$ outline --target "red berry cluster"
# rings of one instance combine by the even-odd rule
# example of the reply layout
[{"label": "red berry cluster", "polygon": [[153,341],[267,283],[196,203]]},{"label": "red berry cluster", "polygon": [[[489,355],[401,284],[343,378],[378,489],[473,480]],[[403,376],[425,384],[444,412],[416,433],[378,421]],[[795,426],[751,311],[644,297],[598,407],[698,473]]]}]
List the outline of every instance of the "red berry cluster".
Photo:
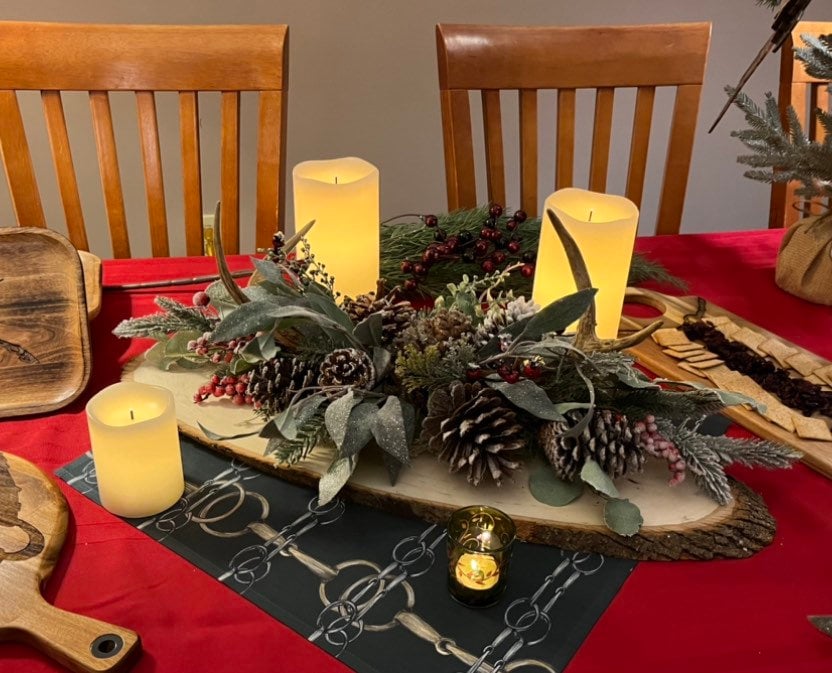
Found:
[{"label": "red berry cluster", "polygon": [[429,271],[434,264],[445,261],[463,261],[469,263],[478,262],[485,273],[490,273],[505,268],[506,264],[523,261],[519,271],[525,278],[534,276],[535,253],[527,252],[520,255],[522,245],[516,230],[527,218],[527,214],[521,210],[516,211],[513,216],[501,223],[503,208],[500,204],[492,203],[489,208],[489,214],[483,222],[481,230],[476,238],[472,232],[462,231],[457,234],[449,235],[439,227],[439,219],[434,215],[420,216],[426,227],[435,230],[433,242],[428,245],[417,260],[404,259],[400,267],[402,273],[411,275],[404,283],[405,290],[414,290]]},{"label": "red berry cluster", "polygon": [[671,474],[670,485],[676,485],[685,480],[686,463],[679,450],[673,443],[658,432],[658,428],[653,415],[647,415],[643,421],[636,422],[633,427],[644,450],[652,456],[666,460]]},{"label": "red berry cluster", "polygon": [[490,374],[495,373],[499,375],[503,380],[513,385],[523,379],[535,380],[541,377],[543,373],[543,369],[540,363],[534,360],[524,360],[516,359],[511,363],[504,361],[495,369],[488,369],[477,366],[470,367],[466,373],[466,378],[470,381],[476,381]]},{"label": "red berry cluster", "polygon": [[242,337],[226,342],[212,342],[210,339],[211,334],[207,332],[195,340],[190,340],[187,345],[187,350],[201,356],[206,357],[214,364],[231,363],[236,355],[244,346],[250,342],[253,336]]},{"label": "red berry cluster", "polygon": [[200,387],[193,397],[195,403],[199,403],[210,397],[220,398],[227,397],[231,398],[232,402],[237,405],[249,405],[253,404],[253,400],[251,396],[246,394],[249,378],[248,374],[243,374],[239,376],[228,375],[220,377],[219,375],[213,375],[209,383]]}]

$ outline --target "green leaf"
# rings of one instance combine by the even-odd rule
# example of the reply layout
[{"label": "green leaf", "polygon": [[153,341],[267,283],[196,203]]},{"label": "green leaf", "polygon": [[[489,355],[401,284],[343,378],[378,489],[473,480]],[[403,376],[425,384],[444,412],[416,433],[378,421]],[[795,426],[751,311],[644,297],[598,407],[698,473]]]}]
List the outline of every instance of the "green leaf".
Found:
[{"label": "green leaf", "polygon": [[536,313],[526,324],[518,339],[534,341],[538,340],[545,334],[564,330],[583,315],[589,307],[597,291],[595,288],[588,288],[567,296],[553,302]]},{"label": "green leaf", "polygon": [[326,473],[322,475],[319,481],[319,505],[325,505],[331,501],[348,481],[357,464],[357,458],[353,456],[348,457],[339,457],[334,460],[329,467]]},{"label": "green leaf", "polygon": [[580,476],[583,481],[602,494],[612,498],[618,498],[619,494],[611,478],[606,474],[598,463],[591,459],[587,459],[581,470]]},{"label": "green leaf", "polygon": [[199,422],[197,422],[198,426],[203,434],[211,440],[216,441],[228,440],[242,438],[257,435],[258,431],[247,432],[231,435],[225,435],[214,432],[205,427]]},{"label": "green leaf", "polygon": [[144,353],[145,358],[147,362],[159,368],[163,368],[162,364],[164,360],[165,353],[166,341],[159,341]]},{"label": "green leaf", "polygon": [[534,498],[545,504],[556,507],[565,506],[577,499],[584,492],[584,485],[582,481],[569,482],[559,479],[549,465],[539,465],[531,474],[529,478],[529,489]]},{"label": "green leaf", "polygon": [[354,407],[350,413],[345,436],[339,448],[342,456],[350,456],[357,455],[369,442],[373,438],[372,427],[379,409],[375,403],[365,401]]},{"label": "green leaf", "polygon": [[402,463],[409,464],[409,447],[406,424],[402,405],[399,398],[391,395],[381,407],[375,417],[372,426],[372,433],[379,447]]},{"label": "green leaf", "polygon": [[564,419],[543,389],[531,380],[524,379],[513,384],[503,381],[487,381],[487,385],[497,390],[512,404],[539,418],[552,421]]},{"label": "green leaf", "polygon": [[392,355],[388,349],[374,346],[372,359],[376,375],[376,380],[380,381],[384,379],[392,362]]},{"label": "green leaf", "polygon": [[604,521],[609,528],[620,535],[630,537],[638,533],[644,521],[641,513],[638,507],[626,499],[616,498],[612,498],[606,501],[604,509]]},{"label": "green leaf", "polygon": [[277,305],[272,301],[257,300],[240,305],[226,316],[215,329],[212,335],[212,341],[229,341],[235,338],[249,335],[262,330],[271,330],[276,321],[269,311]]},{"label": "green leaf", "polygon": [[359,342],[366,346],[380,346],[382,334],[382,316],[381,312],[376,312],[371,314],[355,326],[354,333]]},{"label": "green leaf", "polygon": [[345,394],[330,404],[327,408],[325,414],[325,419],[327,431],[340,450],[346,436],[349,419],[353,408],[361,402],[361,398],[356,397],[353,390],[348,390]]},{"label": "green leaf", "polygon": [[387,471],[391,486],[395,486],[400,472],[403,465],[389,454],[385,452],[382,455],[383,462]]},{"label": "green leaf", "polygon": [[335,302],[334,298],[329,293],[310,292],[308,291],[304,298],[311,308],[326,316],[346,331],[352,333],[355,328],[348,314],[343,311]]}]

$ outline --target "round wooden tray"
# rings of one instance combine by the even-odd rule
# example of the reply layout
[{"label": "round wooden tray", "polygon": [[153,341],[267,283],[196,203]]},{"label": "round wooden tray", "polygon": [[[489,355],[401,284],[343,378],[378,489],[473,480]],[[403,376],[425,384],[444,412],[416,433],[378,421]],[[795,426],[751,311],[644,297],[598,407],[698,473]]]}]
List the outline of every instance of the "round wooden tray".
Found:
[{"label": "round wooden tray", "polygon": [[[391,486],[380,455],[365,449],[354,474],[341,494],[352,501],[403,515],[444,523],[454,509],[476,503],[488,504],[508,513],[516,521],[519,537],[523,540],[629,559],[657,560],[745,558],[771,543],[776,525],[760,496],[738,482],[732,481],[734,501],[721,507],[700,492],[691,478],[675,487],[668,487],[668,471],[660,461],[650,461],[645,472],[617,481],[621,496],[639,505],[645,521],[640,533],[632,537],[622,537],[609,530],[602,521],[603,499],[589,492],[566,507],[551,507],[536,500],[527,489],[528,471],[520,471],[513,481],[498,487],[491,482],[474,488],[461,476],[449,474],[445,465],[429,454],[416,457],[409,468],[403,469],[395,486]],[[210,440],[200,431],[198,423],[217,434],[232,435],[258,430],[262,423],[248,409],[237,407],[228,400],[210,400],[198,405],[193,402],[193,393],[204,383],[206,371],[165,372],[139,358],[128,365],[122,378],[166,387],[174,394],[180,431],[215,451],[232,456],[293,483],[316,487],[320,475],[325,472],[332,458],[329,449],[315,449],[307,459],[291,468],[263,455],[266,440],[256,436],[218,442]]]}]

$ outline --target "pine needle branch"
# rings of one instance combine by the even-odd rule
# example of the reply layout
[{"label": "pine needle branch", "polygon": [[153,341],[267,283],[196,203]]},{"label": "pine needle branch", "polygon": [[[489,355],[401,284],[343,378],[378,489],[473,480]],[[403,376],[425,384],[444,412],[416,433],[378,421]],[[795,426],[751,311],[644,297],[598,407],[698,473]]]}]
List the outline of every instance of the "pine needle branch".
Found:
[{"label": "pine needle branch", "polygon": [[291,440],[281,437],[274,437],[269,440],[266,449],[266,455],[272,456],[282,464],[291,465],[305,459],[324,437],[326,431],[324,414],[320,412],[314,414],[300,426],[296,439]]},{"label": "pine needle branch", "polygon": [[123,320],[113,331],[114,335],[125,338],[152,338],[158,340],[171,333],[182,331],[196,331],[202,333],[211,331],[214,326],[210,318],[203,313],[199,308],[185,305],[172,299],[160,296],[155,299],[155,303],[165,311],[145,316]]}]

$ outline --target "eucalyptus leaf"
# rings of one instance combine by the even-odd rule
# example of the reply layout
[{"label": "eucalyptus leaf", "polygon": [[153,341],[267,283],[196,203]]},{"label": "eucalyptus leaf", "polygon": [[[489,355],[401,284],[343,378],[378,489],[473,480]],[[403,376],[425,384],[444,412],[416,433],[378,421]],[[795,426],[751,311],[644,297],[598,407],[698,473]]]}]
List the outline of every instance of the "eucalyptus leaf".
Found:
[{"label": "eucalyptus leaf", "polygon": [[145,360],[149,363],[157,367],[162,368],[162,364],[165,358],[166,340],[164,341],[160,341],[156,343],[144,353]]},{"label": "eucalyptus leaf", "polygon": [[612,498],[606,501],[604,509],[604,521],[609,528],[620,535],[630,537],[638,533],[644,521],[641,513],[638,507],[626,499],[616,498]]},{"label": "eucalyptus leaf", "polygon": [[746,395],[717,388],[711,388],[702,384],[686,381],[681,382],[667,379],[655,379],[654,383],[665,383],[699,390],[706,391],[714,396],[725,406],[748,405],[754,410],[760,413],[764,413],[766,405]]},{"label": "eucalyptus leaf", "polygon": [[371,314],[355,326],[354,334],[361,344],[368,346],[381,346],[382,324],[383,318],[381,312],[376,312]]},{"label": "eucalyptus leaf", "polygon": [[405,464],[409,463],[409,446],[403,408],[399,398],[391,395],[381,407],[375,417],[371,428],[373,436],[381,449],[401,462]]},{"label": "eucalyptus leaf", "polygon": [[340,447],[342,456],[357,455],[369,442],[373,438],[372,427],[378,412],[378,406],[373,402],[365,401],[354,407],[350,413],[345,436]]},{"label": "eucalyptus leaf", "polygon": [[403,464],[384,451],[382,455],[383,462],[387,471],[391,486],[395,486]]},{"label": "eucalyptus leaf", "polygon": [[376,380],[380,381],[384,379],[392,362],[392,355],[388,349],[374,346],[372,359],[374,368],[376,373]]},{"label": "eucalyptus leaf", "polygon": [[204,426],[199,422],[197,422],[198,426],[203,434],[208,438],[214,441],[218,441],[236,439],[257,435],[259,431],[254,431],[230,435],[226,435],[214,432]]},{"label": "eucalyptus leaf", "polygon": [[311,292],[307,292],[304,298],[308,303],[310,307],[325,315],[345,330],[349,332],[353,332],[354,326],[348,314],[343,311],[335,302],[334,298],[329,294]]},{"label": "eucalyptus leaf", "polygon": [[251,260],[260,277],[269,283],[278,287],[282,286],[292,291],[293,294],[298,295],[301,294],[289,286],[286,282],[282,268],[277,264],[270,260],[260,259],[252,257]]},{"label": "eucalyptus leaf", "polygon": [[555,301],[538,311],[526,324],[518,339],[523,340],[536,341],[545,334],[564,330],[581,317],[590,306],[597,291],[594,287],[577,292]]},{"label": "eucalyptus leaf", "polygon": [[322,506],[327,504],[334,498],[349,479],[357,464],[357,458],[353,456],[347,457],[339,457],[334,460],[329,467],[326,473],[321,476],[318,487],[319,492],[318,499],[318,504]]},{"label": "eucalyptus leaf", "polygon": [[271,330],[276,321],[275,316],[271,315],[270,310],[275,308],[275,302],[271,301],[257,300],[240,305],[226,316],[215,329],[212,335],[212,341],[229,341],[235,338],[248,335],[264,330]]},{"label": "eucalyptus leaf", "polygon": [[524,379],[513,384],[503,381],[487,381],[487,385],[498,391],[510,402],[517,407],[541,419],[553,421],[560,421],[565,419],[557,410],[544,390],[530,379]]},{"label": "eucalyptus leaf", "polygon": [[328,433],[340,450],[347,432],[349,418],[353,408],[362,401],[356,396],[353,390],[348,390],[345,394],[330,404],[327,408],[325,414],[325,422]]},{"label": "eucalyptus leaf", "polygon": [[585,487],[582,481],[569,482],[559,479],[549,465],[540,464],[529,476],[529,489],[534,498],[540,502],[555,507],[565,506],[576,500],[583,492]]},{"label": "eucalyptus leaf", "polygon": [[587,459],[582,468],[580,474],[581,479],[597,491],[611,498],[619,498],[619,493],[612,480],[603,470],[597,462],[591,459]]}]

